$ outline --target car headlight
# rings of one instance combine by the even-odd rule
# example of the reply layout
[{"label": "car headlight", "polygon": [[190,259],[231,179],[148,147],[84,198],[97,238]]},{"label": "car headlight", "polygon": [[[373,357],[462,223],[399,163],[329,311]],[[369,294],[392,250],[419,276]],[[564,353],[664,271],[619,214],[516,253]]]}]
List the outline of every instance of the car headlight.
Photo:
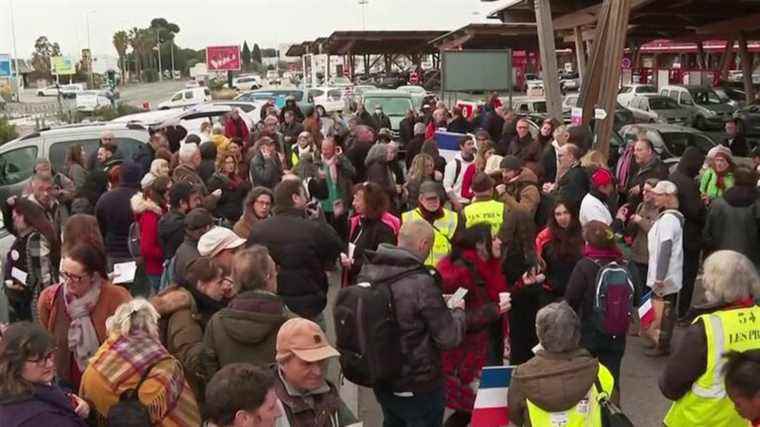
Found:
[{"label": "car headlight", "polygon": [[717,112],[710,110],[705,110],[705,116],[708,117],[713,117],[717,116]]}]

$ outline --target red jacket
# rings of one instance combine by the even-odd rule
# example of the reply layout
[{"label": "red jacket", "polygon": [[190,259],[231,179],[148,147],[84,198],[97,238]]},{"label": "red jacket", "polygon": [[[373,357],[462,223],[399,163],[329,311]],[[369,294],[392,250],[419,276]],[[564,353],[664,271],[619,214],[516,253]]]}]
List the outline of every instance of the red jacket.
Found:
[{"label": "red jacket", "polygon": [[249,130],[247,125],[243,119],[233,120],[231,118],[225,121],[225,136],[228,138],[238,137],[242,139],[243,143],[247,144],[249,137]]},{"label": "red jacket", "polygon": [[164,255],[158,239],[158,223],[163,213],[162,208],[152,201],[144,198],[142,193],[136,193],[131,200],[131,204],[135,219],[138,223],[140,228],[140,253],[145,265],[145,270],[148,275],[160,275],[163,271],[163,261]]},{"label": "red jacket", "polygon": [[472,183],[474,177],[476,173],[476,167],[475,163],[471,163],[467,168],[464,173],[461,190],[461,196],[467,199],[473,199],[475,195],[474,194],[471,188]]}]

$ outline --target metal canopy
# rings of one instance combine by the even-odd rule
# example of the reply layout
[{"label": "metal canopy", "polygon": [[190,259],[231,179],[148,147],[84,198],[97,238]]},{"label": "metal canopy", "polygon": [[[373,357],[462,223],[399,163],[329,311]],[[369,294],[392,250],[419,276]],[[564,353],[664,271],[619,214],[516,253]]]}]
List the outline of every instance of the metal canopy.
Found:
[{"label": "metal canopy", "polygon": [[436,52],[433,46],[427,43],[432,39],[444,35],[447,31],[336,31],[329,36],[322,48],[322,53],[333,55],[387,55],[404,54],[408,55],[431,54]]},{"label": "metal canopy", "polygon": [[502,49],[509,48],[517,50],[538,50],[538,42],[536,23],[507,23],[501,24],[489,23],[487,24],[470,24],[431,40],[429,43],[438,50],[467,49]]}]

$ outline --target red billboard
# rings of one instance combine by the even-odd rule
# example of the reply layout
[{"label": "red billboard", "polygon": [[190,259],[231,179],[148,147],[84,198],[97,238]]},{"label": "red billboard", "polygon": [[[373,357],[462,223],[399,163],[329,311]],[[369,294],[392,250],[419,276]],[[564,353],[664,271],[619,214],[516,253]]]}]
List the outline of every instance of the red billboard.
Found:
[{"label": "red billboard", "polygon": [[233,45],[231,46],[210,46],[206,48],[206,52],[207,66],[209,71],[239,71],[241,68],[241,61],[240,50],[238,46]]}]

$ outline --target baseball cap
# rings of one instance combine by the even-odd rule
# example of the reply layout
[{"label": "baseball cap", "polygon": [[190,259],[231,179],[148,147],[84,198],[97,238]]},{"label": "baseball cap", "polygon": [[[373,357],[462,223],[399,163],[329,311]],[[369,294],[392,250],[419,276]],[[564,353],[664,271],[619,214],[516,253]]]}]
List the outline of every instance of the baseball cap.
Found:
[{"label": "baseball cap", "polygon": [[613,177],[610,171],[603,168],[599,168],[592,174],[591,179],[592,184],[595,188],[599,188],[613,183]]},{"label": "baseball cap", "polygon": [[497,174],[501,174],[500,165],[504,157],[494,154],[487,159],[485,167],[484,172],[489,175]]},{"label": "baseball cap", "polygon": [[276,360],[280,361],[288,357],[293,354],[299,358],[307,362],[315,362],[334,357],[339,357],[340,353],[330,345],[325,334],[320,327],[316,323],[304,318],[292,318],[282,324],[278,332],[276,340]]},{"label": "baseball cap", "polygon": [[657,194],[677,194],[677,188],[675,184],[669,181],[664,180],[658,182],[656,186],[652,189],[652,193]]},{"label": "baseball cap", "polygon": [[201,208],[194,208],[187,214],[184,220],[184,224],[187,229],[194,230],[211,225],[214,221],[213,217],[207,209]]},{"label": "baseball cap", "polygon": [[222,251],[228,249],[233,249],[241,246],[246,242],[232,231],[226,228],[217,226],[203,234],[198,242],[198,250],[200,255],[203,256],[214,257]]}]

